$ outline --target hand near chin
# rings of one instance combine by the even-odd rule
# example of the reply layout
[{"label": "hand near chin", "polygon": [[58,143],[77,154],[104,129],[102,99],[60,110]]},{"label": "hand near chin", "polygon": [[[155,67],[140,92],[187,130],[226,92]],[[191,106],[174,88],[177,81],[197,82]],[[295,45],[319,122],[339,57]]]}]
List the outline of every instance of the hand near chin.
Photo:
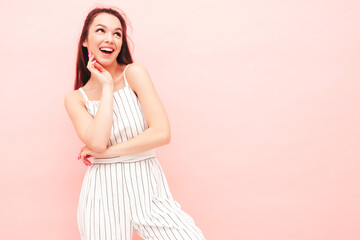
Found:
[{"label": "hand near chin", "polygon": [[87,66],[92,75],[93,74],[101,84],[102,86],[107,85],[112,85],[113,87],[113,79],[110,73],[99,63],[98,63],[94,57],[94,56],[89,50],[89,60]]}]

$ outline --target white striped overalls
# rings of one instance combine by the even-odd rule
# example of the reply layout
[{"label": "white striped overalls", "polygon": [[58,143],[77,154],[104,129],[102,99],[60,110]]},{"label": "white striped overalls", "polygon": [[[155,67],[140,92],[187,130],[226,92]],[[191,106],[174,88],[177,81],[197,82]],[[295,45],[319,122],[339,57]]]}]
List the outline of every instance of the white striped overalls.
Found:
[{"label": "white striped overalls", "polygon": [[[155,149],[138,154],[105,159],[89,158],[92,164],[87,170],[82,185],[78,206],[77,217],[81,240],[132,240],[133,229],[143,238],[149,240],[204,240],[203,232],[196,226],[192,217],[181,209],[180,204],[174,200],[168,186],[164,173],[158,160],[155,155]],[[130,139],[144,131],[148,127],[143,114],[139,100],[128,84],[125,75],[127,65],[124,71],[125,87],[114,93],[114,103],[113,122],[110,139],[108,145],[113,145]],[[94,118],[100,101],[90,101],[81,87],[80,89],[85,99],[88,111]]]}]

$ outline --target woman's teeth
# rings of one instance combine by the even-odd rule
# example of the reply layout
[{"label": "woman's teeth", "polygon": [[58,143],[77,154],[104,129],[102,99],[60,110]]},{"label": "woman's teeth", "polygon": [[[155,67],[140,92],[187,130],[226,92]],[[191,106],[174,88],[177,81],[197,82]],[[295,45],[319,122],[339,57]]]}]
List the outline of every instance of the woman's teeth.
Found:
[{"label": "woman's teeth", "polygon": [[115,50],[108,48],[100,48],[101,51],[108,54],[110,54]]}]

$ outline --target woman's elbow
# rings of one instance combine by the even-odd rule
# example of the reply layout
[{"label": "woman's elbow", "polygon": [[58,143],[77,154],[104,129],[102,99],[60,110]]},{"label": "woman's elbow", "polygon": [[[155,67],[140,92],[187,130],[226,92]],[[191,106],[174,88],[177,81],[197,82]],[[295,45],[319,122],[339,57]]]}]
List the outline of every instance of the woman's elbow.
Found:
[{"label": "woman's elbow", "polygon": [[105,152],[107,148],[107,146],[103,144],[93,143],[95,144],[93,144],[90,146],[88,147],[95,152],[100,153]]},{"label": "woman's elbow", "polygon": [[170,131],[164,131],[163,134],[163,138],[164,144],[169,144],[171,139],[171,135]]}]

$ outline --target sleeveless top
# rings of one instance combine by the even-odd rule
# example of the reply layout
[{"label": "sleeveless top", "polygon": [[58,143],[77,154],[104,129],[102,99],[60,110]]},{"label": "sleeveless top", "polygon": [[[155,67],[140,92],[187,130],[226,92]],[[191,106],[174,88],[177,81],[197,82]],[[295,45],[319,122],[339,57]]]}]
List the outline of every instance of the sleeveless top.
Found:
[{"label": "sleeveless top", "polygon": [[[114,92],[113,95],[113,119],[110,138],[108,142],[107,147],[126,141],[138,135],[148,128],[139,99],[130,87],[126,79],[125,73],[126,69],[130,64],[128,64],[125,68],[123,72],[125,83],[125,87]],[[134,162],[144,160],[155,156],[155,149],[151,149],[151,150],[137,154],[131,155],[127,155],[109,158],[88,158],[91,163],[104,163],[127,162]],[[96,115],[100,102],[99,100],[89,100],[83,89],[80,87],[79,89],[86,101],[86,107],[92,118]]]}]

